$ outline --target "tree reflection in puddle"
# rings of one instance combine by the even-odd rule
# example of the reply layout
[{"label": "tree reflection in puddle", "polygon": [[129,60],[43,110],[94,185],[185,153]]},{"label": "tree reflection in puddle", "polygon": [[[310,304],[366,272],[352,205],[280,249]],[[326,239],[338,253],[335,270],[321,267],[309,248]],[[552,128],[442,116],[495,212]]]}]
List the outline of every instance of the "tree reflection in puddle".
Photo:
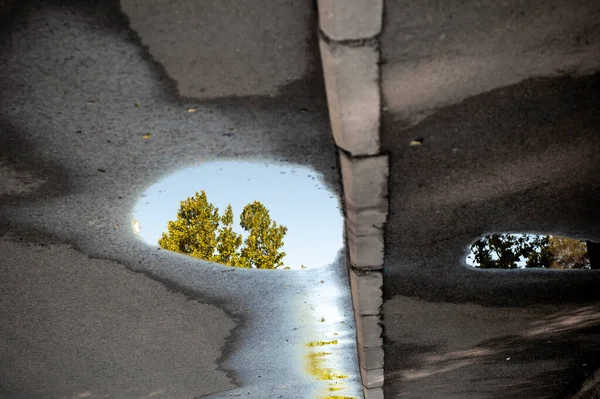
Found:
[{"label": "tree reflection in puddle", "polygon": [[228,265],[248,268],[283,269],[301,269],[327,266],[336,256],[337,252],[343,245],[343,219],[338,198],[322,181],[322,177],[316,171],[304,166],[281,163],[268,163],[237,160],[206,162],[182,170],[164,178],[142,193],[134,211],[132,229],[146,243],[199,258]]},{"label": "tree reflection in puddle", "polygon": [[[278,269],[289,274],[291,284],[285,284],[286,288],[295,288],[298,301],[289,313],[292,319],[288,326],[298,335],[289,341],[297,357],[280,361],[280,370],[289,368],[289,372],[301,374],[303,378],[284,385],[307,384],[309,390],[315,390],[314,398],[345,399],[363,398],[356,355],[356,339],[353,327],[353,317],[344,260],[340,261],[339,251],[343,246],[343,218],[338,197],[323,183],[320,175],[305,166],[244,161],[221,161],[203,163],[180,171],[159,181],[143,193],[134,211],[132,227],[135,234],[149,244],[198,258],[226,265],[254,269]],[[283,233],[284,247],[261,246],[256,243],[272,234],[252,234],[255,225],[268,232],[277,229]],[[286,256],[269,263],[260,257],[269,255],[268,249],[282,250]],[[283,281],[277,273],[264,274],[266,280]],[[247,353],[240,349],[237,360],[258,349],[255,345]],[[202,244],[189,246],[191,236]],[[255,370],[245,376],[250,382],[255,376]],[[230,250],[225,251],[218,248],[228,243]],[[244,387],[244,396],[248,394],[251,384]],[[268,239],[270,243],[278,244],[278,240]]]},{"label": "tree reflection in puddle", "polygon": [[550,235],[542,235],[511,233],[497,233],[484,236],[471,245],[469,254],[466,259],[467,264],[474,267],[485,269],[524,269],[541,268],[559,270],[579,270],[600,268],[598,257],[598,248],[600,244],[589,241],[566,237]]}]

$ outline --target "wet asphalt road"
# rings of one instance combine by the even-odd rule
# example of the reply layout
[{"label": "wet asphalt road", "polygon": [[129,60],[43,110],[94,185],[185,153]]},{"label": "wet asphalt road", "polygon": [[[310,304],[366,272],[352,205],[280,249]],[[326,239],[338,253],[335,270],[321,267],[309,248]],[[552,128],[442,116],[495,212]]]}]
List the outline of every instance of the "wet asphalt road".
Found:
[{"label": "wet asphalt road", "polygon": [[[293,163],[314,168],[333,192],[339,193],[338,170],[322,92],[312,92],[313,75],[298,76],[285,96],[226,98],[205,103],[179,98],[174,83],[143,48],[115,1],[48,2],[21,3],[3,24],[0,39],[0,213],[1,280],[0,287],[1,346],[0,395],[4,398],[155,397],[179,399],[201,397],[291,398],[327,395],[328,382],[316,380],[306,369],[307,342],[330,339],[336,331],[340,343],[331,350],[335,368],[348,375],[342,392],[359,398],[351,306],[347,291],[331,297],[331,293],[347,285],[343,253],[329,268],[271,272],[232,269],[196,261],[146,245],[131,232],[131,212],[141,193],[161,177],[204,159],[247,159]],[[341,317],[318,324],[327,304],[339,307]],[[194,105],[196,113],[185,111]]]}]

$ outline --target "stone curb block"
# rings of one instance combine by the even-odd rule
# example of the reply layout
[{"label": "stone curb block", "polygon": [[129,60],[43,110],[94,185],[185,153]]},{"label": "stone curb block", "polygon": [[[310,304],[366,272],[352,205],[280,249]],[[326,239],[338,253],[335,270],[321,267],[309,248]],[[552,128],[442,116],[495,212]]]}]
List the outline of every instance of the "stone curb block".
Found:
[{"label": "stone curb block", "polygon": [[384,375],[383,368],[368,370],[366,370],[361,367],[360,372],[363,386],[367,388],[373,388],[382,387],[384,382]]},{"label": "stone curb block", "polygon": [[361,210],[362,209],[379,209],[387,215],[387,198],[388,186],[389,164],[387,155],[381,155],[362,158],[356,158],[348,155],[341,151],[339,153],[341,170],[345,201],[349,204],[351,209]]},{"label": "stone curb block", "polygon": [[383,347],[377,346],[378,347],[364,348],[362,345],[358,344],[357,347],[359,362],[359,366],[367,370],[381,368],[383,368],[384,364],[384,352]]},{"label": "stone curb block", "polygon": [[373,269],[381,268],[383,264],[384,249],[383,228],[387,215],[388,163],[388,157],[383,155],[361,158],[352,157],[341,151],[339,153],[347,220],[346,229],[351,264],[355,267]]},{"label": "stone curb block", "polygon": [[382,334],[382,329],[379,316],[361,316],[355,313],[354,315],[356,327],[356,331],[358,344],[365,348],[378,347],[382,347],[383,343]]},{"label": "stone curb block", "polygon": [[387,219],[387,202],[377,208],[359,209],[355,208],[353,204],[347,201],[346,202],[346,213],[347,227],[352,230],[353,233],[360,236],[379,234],[382,230]]},{"label": "stone curb block", "polygon": [[383,0],[319,0],[318,3],[320,29],[330,38],[337,41],[371,38],[377,35],[381,32],[382,26]]},{"label": "stone curb block", "polygon": [[382,269],[384,258],[384,246],[383,231],[375,235],[361,236],[357,236],[348,228],[346,228],[346,232],[349,256],[351,265],[357,268],[368,270],[377,270]]},{"label": "stone curb block", "polygon": [[358,47],[328,42],[320,38],[320,48],[331,127],[335,142],[341,148],[353,155],[374,155],[379,152],[380,144],[379,136],[380,114],[379,59],[379,52],[377,48],[369,45]]},{"label": "stone curb block", "polygon": [[361,315],[379,315],[381,307],[383,303],[382,296],[383,277],[381,272],[374,272],[358,270],[351,267],[349,271],[349,277],[351,289],[351,294],[354,311]]},{"label": "stone curb block", "polygon": [[363,387],[364,399],[382,399],[384,398],[383,389],[381,388],[370,388]]}]

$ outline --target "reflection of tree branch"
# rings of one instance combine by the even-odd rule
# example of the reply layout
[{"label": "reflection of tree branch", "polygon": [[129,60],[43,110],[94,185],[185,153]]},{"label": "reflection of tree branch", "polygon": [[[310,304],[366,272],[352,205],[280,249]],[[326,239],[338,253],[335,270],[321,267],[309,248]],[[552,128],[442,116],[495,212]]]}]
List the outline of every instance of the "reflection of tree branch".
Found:
[{"label": "reflection of tree branch", "polygon": [[492,268],[513,269],[519,267],[520,261],[527,268],[547,268],[576,269],[589,268],[590,262],[586,243],[577,239],[555,236],[545,236],[496,233],[481,238],[471,245],[470,249],[473,256],[480,268]]}]

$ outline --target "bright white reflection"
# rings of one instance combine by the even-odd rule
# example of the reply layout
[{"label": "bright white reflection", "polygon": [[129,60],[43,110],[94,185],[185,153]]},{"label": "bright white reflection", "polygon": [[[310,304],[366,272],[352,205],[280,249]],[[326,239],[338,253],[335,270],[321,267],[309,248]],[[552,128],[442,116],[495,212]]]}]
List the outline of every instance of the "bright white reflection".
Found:
[{"label": "bright white reflection", "polygon": [[331,275],[322,274],[323,278],[303,297],[305,306],[299,305],[295,309],[304,309],[299,314],[300,319],[304,322],[307,328],[303,334],[305,338],[298,361],[305,364],[306,370],[317,385],[313,397],[320,399],[330,398],[343,399],[355,399],[362,398],[360,383],[354,367],[355,357],[352,361],[348,360],[350,354],[356,354],[356,344],[352,320],[352,309],[346,308],[346,315],[340,305],[344,291],[340,286],[339,281]]},{"label": "bright white reflection", "polygon": [[209,201],[219,208],[222,213],[230,203],[236,218],[234,226],[235,231],[245,236],[244,232],[239,225],[239,217],[244,206],[256,200],[262,202],[270,212],[271,219],[289,228],[284,240],[284,266],[298,270],[302,264],[308,268],[326,266],[334,261],[338,251],[343,245],[343,221],[338,198],[322,183],[319,175],[313,170],[303,166],[245,161],[208,161],[183,170],[166,177],[147,189],[142,195],[134,210],[132,229],[141,239],[152,245],[156,245],[162,233],[167,230],[167,221],[175,219],[181,201],[204,189]]}]

